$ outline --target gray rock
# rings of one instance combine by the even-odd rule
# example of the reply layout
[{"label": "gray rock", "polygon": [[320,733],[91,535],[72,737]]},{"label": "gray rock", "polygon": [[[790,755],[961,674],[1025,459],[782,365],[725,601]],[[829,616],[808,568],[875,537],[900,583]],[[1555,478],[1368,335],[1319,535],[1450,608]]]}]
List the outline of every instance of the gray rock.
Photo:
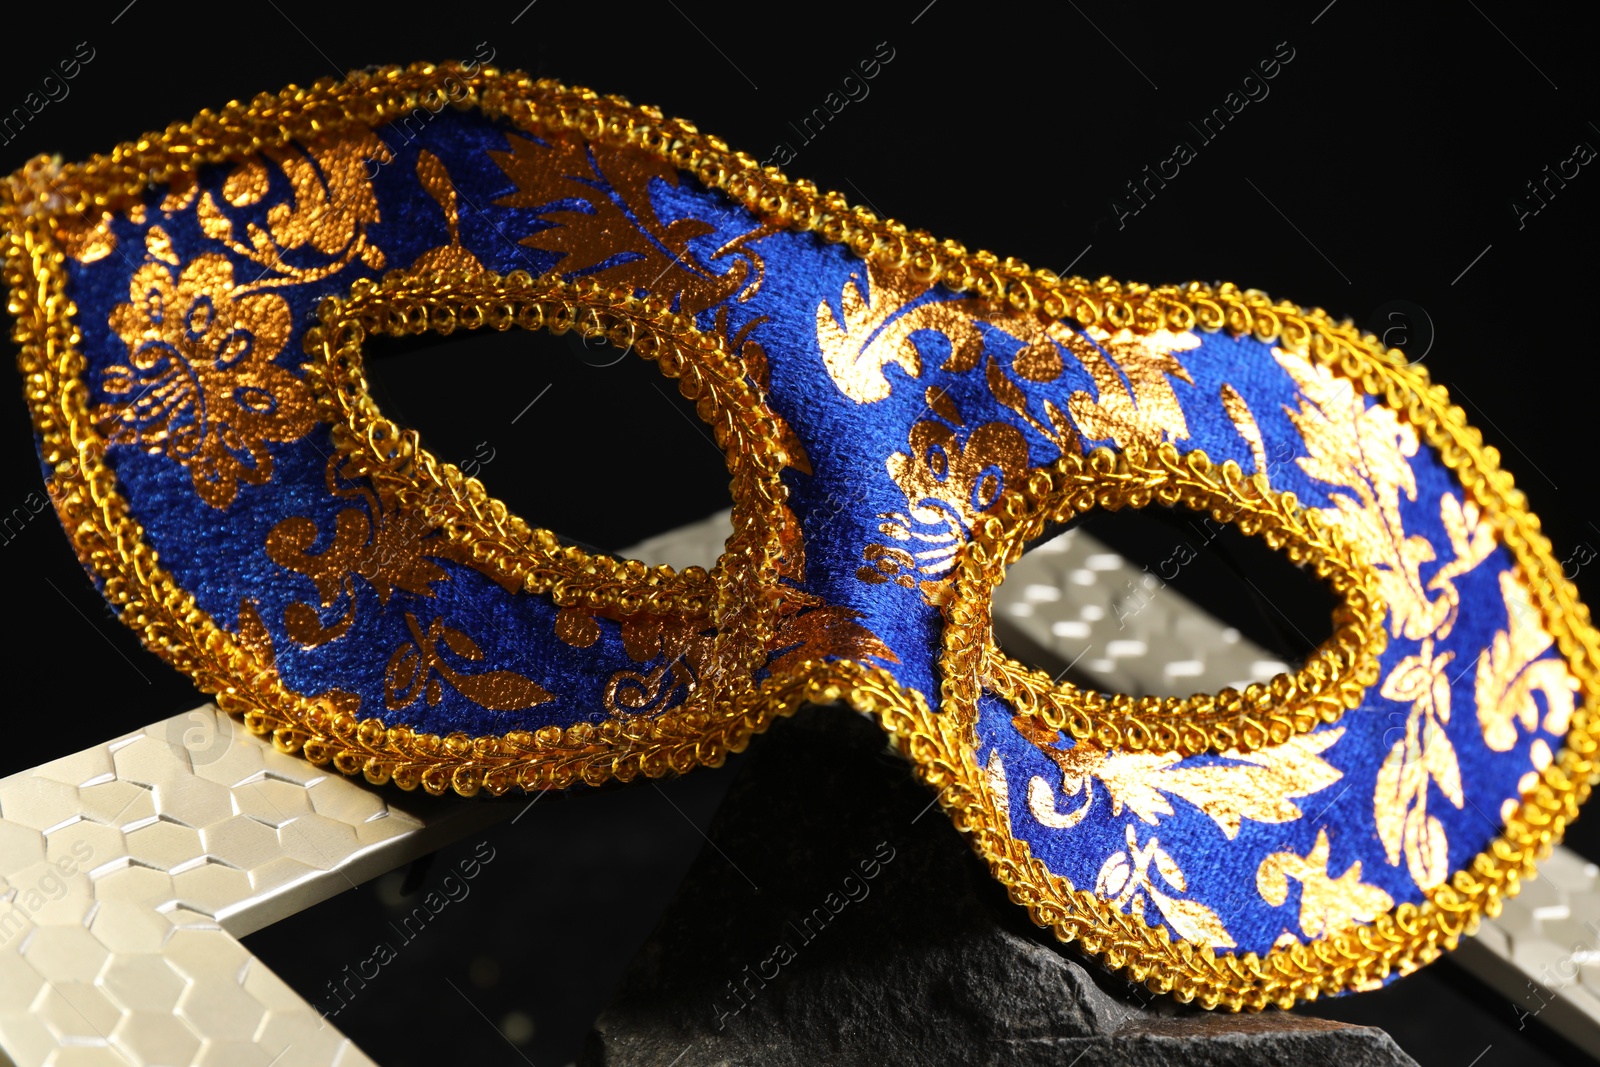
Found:
[{"label": "gray rock", "polygon": [[707,844],[655,932],[635,957],[613,1001],[598,1019],[581,1062],[588,1067],[820,1067],[835,1064],[965,1064],[1016,1067],[1109,1064],[1296,1064],[1331,1061],[1345,1067],[1415,1065],[1383,1031],[1277,1012],[1241,1016],[1190,1010],[1110,975],[1036,929],[1002,891],[873,723],[839,709],[819,709],[777,724],[752,752],[711,827]]}]

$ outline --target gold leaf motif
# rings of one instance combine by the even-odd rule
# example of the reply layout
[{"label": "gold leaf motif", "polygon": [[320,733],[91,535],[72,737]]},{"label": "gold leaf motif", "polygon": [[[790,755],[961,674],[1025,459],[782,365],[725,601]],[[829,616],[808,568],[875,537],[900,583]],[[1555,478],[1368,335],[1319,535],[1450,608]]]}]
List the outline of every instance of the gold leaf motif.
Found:
[{"label": "gold leaf motif", "polygon": [[[747,300],[758,289],[763,271],[762,259],[749,245],[772,231],[762,226],[734,238],[702,260],[690,249],[689,241],[712,233],[715,227],[701,220],[686,218],[663,223],[656,214],[650,191],[655,181],[676,187],[680,174],[672,164],[636,148],[586,142],[557,133],[537,141],[517,135],[509,136],[510,151],[489,153],[517,189],[494,202],[499,206],[535,209],[554,225],[521,238],[522,244],[561,256],[554,269],[564,277],[591,273],[611,287],[642,290],[669,301],[686,314],[698,314],[734,296]],[[730,270],[718,274],[710,265],[727,256],[734,260]]]},{"label": "gold leaf motif", "polygon": [[317,420],[306,383],[273,362],[287,341],[291,323],[288,303],[276,294],[236,291],[231,262],[213,253],[191,261],[175,279],[165,263],[148,261],[133,274],[127,302],[114,307],[108,324],[128,348],[127,361],[107,367],[101,387],[112,400],[94,408],[96,426],[111,442],[137,445],[178,462],[188,470],[198,495],[214,508],[227,508],[234,500],[240,483],[262,485],[270,480],[274,462],[266,444],[294,442],[307,434]]},{"label": "gold leaf motif", "polygon": [[1497,632],[1490,647],[1480,653],[1476,669],[1476,710],[1486,746],[1498,752],[1511,751],[1518,739],[1517,725],[1530,732],[1540,727],[1540,715],[1535,693],[1543,694],[1547,708],[1542,729],[1559,737],[1567,733],[1579,684],[1563,658],[1540,658],[1554,643],[1528,598],[1527,591],[1511,571],[1500,573],[1501,594],[1508,614],[1508,629]]},{"label": "gold leaf motif", "polygon": [[[1173,894],[1187,892],[1186,878],[1178,865],[1153,836],[1143,847],[1139,846],[1133,824],[1125,826],[1126,850],[1115,853],[1106,860],[1097,875],[1095,892],[1117,908],[1129,907],[1135,916],[1144,919],[1145,899],[1149,900],[1181,940],[1225,949],[1236,946],[1222,920],[1212,909],[1198,901],[1182,899]],[[1153,864],[1162,885],[1172,888],[1172,894],[1162,890],[1151,876],[1150,869]]]},{"label": "gold leaf motif", "polygon": [[1069,411],[1082,437],[1092,440],[1111,439],[1119,450],[1137,442],[1153,446],[1165,440],[1179,440],[1189,436],[1186,420],[1168,376],[1192,383],[1192,378],[1172,353],[1195,350],[1202,342],[1193,332],[1177,332],[1162,328],[1146,334],[1124,329],[1111,333],[1092,327],[1087,332],[1096,345],[1072,331],[1063,331],[1067,347],[1075,354],[1094,380],[1098,396],[1076,391],[1069,400]]},{"label": "gold leaf motif", "polygon": [[[333,537],[321,553],[308,551],[321,537],[316,521],[304,516],[290,516],[273,525],[264,542],[265,555],[279,566],[310,578],[321,603],[295,602],[284,608],[284,624],[290,638],[311,649],[342,637],[354,623],[357,611],[356,578],[364,579],[385,606],[396,591],[423,598],[434,596],[433,583],[449,580],[450,575],[434,561],[443,558],[477,569],[512,592],[519,586],[515,580],[475,559],[469,547],[447,539],[419,513],[402,507],[390,491],[378,489],[343,468],[344,458],[337,452],[325,466],[325,482],[331,496],[351,500],[355,506],[342,508],[335,517]],[[342,597],[346,602],[342,615],[324,624],[319,611],[334,608]]]},{"label": "gold leaf motif", "polygon": [[892,650],[870,630],[859,622],[860,613],[839,605],[820,604],[801,612],[785,616],[776,627],[768,650],[774,654],[766,669],[775,677],[794,671],[806,662],[827,659],[861,659],[872,657],[891,663],[901,662]]},{"label": "gold leaf motif", "polygon": [[1420,888],[1426,890],[1443,883],[1449,872],[1447,836],[1439,819],[1419,806],[1411,809],[1407,812],[1404,830],[1404,849],[1410,873]]},{"label": "gold leaf motif", "polygon": [[1374,789],[1374,821],[1390,863],[1397,864],[1403,852],[1412,878],[1424,889],[1440,884],[1448,874],[1448,840],[1441,822],[1427,811],[1431,785],[1436,785],[1445,798],[1459,810],[1465,803],[1457,755],[1445,726],[1451,716],[1451,690],[1448,668],[1454,653],[1434,655],[1432,635],[1424,639],[1418,652],[1395,663],[1379,690],[1388,699],[1411,703],[1403,737],[1394,744],[1380,766]]},{"label": "gold leaf motif", "polygon": [[1240,393],[1231,384],[1223,383],[1219,395],[1224,408],[1239,435],[1245,440],[1250,449],[1256,473],[1266,476],[1270,473],[1263,435],[1248,405]]},{"label": "gold leaf motif", "polygon": [[388,662],[385,673],[385,704],[390,711],[404,709],[425,696],[428,705],[437,705],[443,699],[442,684],[448,684],[474,703],[493,711],[524,710],[555,699],[548,691],[519,673],[506,670],[495,670],[473,674],[455,670],[443,656],[444,650],[471,663],[483,660],[485,655],[468,634],[445,625],[442,618],[434,618],[425,633],[412,613],[406,612],[405,618],[412,640],[395,651]]},{"label": "gold leaf motif", "polygon": [[1218,761],[1195,765],[1176,753],[1111,751],[1083,740],[1068,749],[1057,748],[1061,733],[1020,714],[1012,720],[1016,730],[1061,768],[1061,791],[1070,797],[1084,796],[1078,807],[1069,813],[1058,812],[1050,783],[1037,776],[1029,783],[1029,808],[1041,823],[1059,828],[1076,824],[1086,816],[1094,801],[1096,782],[1104,791],[1114,816],[1127,809],[1150,826],[1175,813],[1168,794],[1189,802],[1209,816],[1230,840],[1237,836],[1244,820],[1266,823],[1287,823],[1302,818],[1302,809],[1293,801],[1328,788],[1343,775],[1321,755],[1344,735],[1344,727],[1297,735],[1280,744],[1245,752],[1229,749]]},{"label": "gold leaf motif", "polygon": [[1257,868],[1256,882],[1259,895],[1274,907],[1283,905],[1288,897],[1288,884],[1291,879],[1301,883],[1299,924],[1302,934],[1308,938],[1326,937],[1354,925],[1373,921],[1393,907],[1393,900],[1382,888],[1361,882],[1362,864],[1358,859],[1338,878],[1331,877],[1327,870],[1330,846],[1326,829],[1320,829],[1313,849],[1304,858],[1292,852],[1276,852],[1265,857]]}]

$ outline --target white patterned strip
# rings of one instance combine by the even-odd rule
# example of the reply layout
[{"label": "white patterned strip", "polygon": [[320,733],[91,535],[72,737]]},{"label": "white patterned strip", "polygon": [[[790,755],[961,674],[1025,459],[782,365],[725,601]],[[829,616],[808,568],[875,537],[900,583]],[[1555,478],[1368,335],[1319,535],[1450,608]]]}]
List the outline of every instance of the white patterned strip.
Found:
[{"label": "white patterned strip", "polygon": [[284,753],[208,705],[0,781],[0,1045],[18,1067],[61,1064],[351,1065],[371,1063],[355,1046],[243,947],[237,938],[432,850],[510,812],[506,805],[438,801],[389,789],[377,790]]}]

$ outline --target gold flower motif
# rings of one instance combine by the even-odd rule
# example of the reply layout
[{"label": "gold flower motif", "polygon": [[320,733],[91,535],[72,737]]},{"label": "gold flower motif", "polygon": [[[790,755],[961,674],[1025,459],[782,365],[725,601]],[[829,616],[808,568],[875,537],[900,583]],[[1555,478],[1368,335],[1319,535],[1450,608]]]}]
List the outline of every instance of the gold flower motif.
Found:
[{"label": "gold flower motif", "polygon": [[1307,938],[1327,937],[1358,923],[1371,922],[1394,906],[1392,898],[1382,888],[1361,882],[1362,864],[1358,859],[1338,878],[1330,877],[1327,867],[1331,851],[1326,829],[1320,829],[1314,847],[1304,858],[1293,852],[1279,852],[1268,855],[1257,868],[1256,883],[1261,897],[1274,906],[1281,906],[1288,899],[1288,884],[1291,879],[1302,882],[1299,920],[1301,931]]},{"label": "gold flower motif", "polygon": [[[1159,844],[1159,839],[1153,836],[1141,848],[1134,824],[1124,825],[1125,849],[1109,856],[1098,870],[1094,892],[1118,909],[1125,908],[1143,922],[1147,899],[1180,939],[1197,944],[1223,948],[1236,947],[1222,919],[1205,904],[1176,895],[1187,893],[1187,878],[1178,863]],[[1010,789],[999,750],[994,750],[985,769],[986,780],[1001,819],[1010,822]],[[1153,864],[1159,877],[1152,878],[1150,869]]]},{"label": "gold flower motif", "polygon": [[290,336],[291,318],[287,301],[271,293],[235,294],[232,265],[224,256],[203,255],[183,268],[177,279],[162,261],[147,262],[134,273],[127,303],[116,305],[107,323],[128,348],[127,362],[107,367],[101,388],[113,399],[93,411],[97,426],[110,442],[139,445],[154,454],[162,453],[187,468],[199,496],[214,508],[227,508],[234,500],[240,482],[260,486],[271,479],[272,459],[266,443],[287,443],[303,437],[316,422],[310,391],[293,373],[272,363]]},{"label": "gold flower motif", "polygon": [[[944,334],[950,350],[941,370],[963,375],[983,364],[985,380],[994,398],[1063,450],[1077,445],[1080,439],[1110,439],[1121,449],[1135,442],[1156,443],[1188,437],[1187,423],[1169,379],[1193,380],[1174,354],[1199,348],[1198,335],[1161,329],[1144,335],[1125,328],[1112,333],[1092,327],[1086,337],[1062,323],[1031,315],[1016,315],[974,297],[916,303],[930,288],[904,272],[885,269],[869,259],[865,278],[855,275],[842,287],[838,313],[824,300],[815,311],[816,336],[827,369],[838,389],[860,405],[887,399],[892,388],[883,370],[893,363],[912,379],[922,376],[922,355],[912,337],[925,330]],[[1074,357],[1094,383],[1095,395],[1079,389],[1066,398],[1071,420],[1050,398],[1040,401],[1037,412],[1013,375],[1036,385],[1056,382],[1066,370],[1065,356]],[[981,326],[994,327],[1022,344],[1014,356],[1002,361],[986,348]]]}]

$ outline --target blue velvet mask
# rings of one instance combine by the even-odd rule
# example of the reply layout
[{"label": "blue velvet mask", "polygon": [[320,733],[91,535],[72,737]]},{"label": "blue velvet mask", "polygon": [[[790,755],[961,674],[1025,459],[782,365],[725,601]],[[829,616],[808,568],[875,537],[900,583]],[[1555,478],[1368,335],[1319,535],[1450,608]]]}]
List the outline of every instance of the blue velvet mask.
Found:
[{"label": "blue velvet mask", "polygon": [[[1037,920],[1164,992],[1239,1009],[1373,986],[1432,959],[1512,891],[1575,813],[1594,768],[1597,635],[1508,474],[1424,370],[1331,318],[1230,286],[1153,287],[1058,278],[879,219],[645,107],[489,69],[453,65],[381,71],[224,108],[77,166],[38,160],[5,182],[6,268],[46,484],[80,559],[125,623],[227,709],[289,749],[375,783],[471,795],[664,775],[714,763],[802,703],[844,702],[880,721],[998,877]],[[531,526],[375,407],[362,372],[363,343],[373,336],[510,328],[580,331],[650,360],[695,406],[728,460],[734,528],[716,568],[676,570],[590,553]],[[1241,691],[1139,700],[1062,685],[1003,654],[990,628],[991,591],[1026,548],[1085,511],[1150,506],[1196,509],[1262,540],[1321,579],[1338,599],[1331,636],[1297,669]]]}]

